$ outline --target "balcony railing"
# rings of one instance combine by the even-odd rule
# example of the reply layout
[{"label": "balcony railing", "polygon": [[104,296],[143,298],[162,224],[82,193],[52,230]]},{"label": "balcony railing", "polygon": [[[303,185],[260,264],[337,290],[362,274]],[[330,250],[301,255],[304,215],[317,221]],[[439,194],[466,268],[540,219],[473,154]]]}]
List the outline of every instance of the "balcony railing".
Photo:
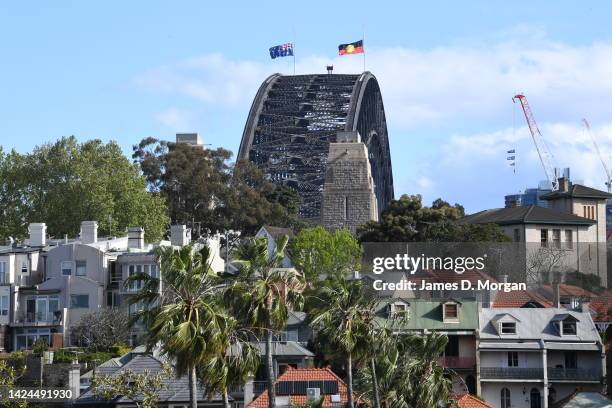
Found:
[{"label": "balcony railing", "polygon": [[457,369],[469,369],[473,368],[476,364],[476,357],[469,357],[447,356],[442,356],[437,359],[439,364],[445,367]]},{"label": "balcony railing", "polygon": [[18,312],[15,319],[15,323],[23,323],[46,324],[57,324],[61,323],[62,318],[62,314],[61,310],[54,312],[36,312],[34,313]]},{"label": "balcony railing", "polygon": [[265,391],[267,387],[267,382],[265,381],[254,381],[253,384],[253,392],[255,396],[259,395],[259,394],[263,393],[264,389]]},{"label": "balcony railing", "polygon": [[543,379],[544,375],[544,372],[542,368],[533,368],[511,367],[481,367],[480,374],[482,379]]},{"label": "balcony railing", "polygon": [[548,367],[548,376],[549,380],[561,380],[584,381],[600,381],[602,377],[601,370],[594,368],[589,369],[581,368],[554,368]]}]

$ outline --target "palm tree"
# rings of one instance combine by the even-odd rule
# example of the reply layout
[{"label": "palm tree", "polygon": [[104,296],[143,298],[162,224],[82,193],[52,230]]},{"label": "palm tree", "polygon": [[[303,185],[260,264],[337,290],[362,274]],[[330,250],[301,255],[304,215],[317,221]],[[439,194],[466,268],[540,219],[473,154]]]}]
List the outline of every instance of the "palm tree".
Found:
[{"label": "palm tree", "polygon": [[207,386],[209,396],[216,391],[222,393],[225,408],[231,408],[228,395],[230,387],[245,384],[252,373],[256,372],[260,362],[259,354],[257,349],[253,344],[248,341],[247,332],[249,331],[236,329],[236,320],[234,318],[230,331],[230,343],[226,351],[210,359],[208,363],[199,369],[199,376]]},{"label": "palm tree", "polygon": [[143,288],[130,299],[130,304],[143,304],[143,310],[135,314],[131,321],[133,325],[140,320],[148,326],[146,344],[148,351],[160,345],[161,352],[174,360],[177,376],[188,374],[189,378],[190,404],[191,408],[197,408],[197,382],[196,367],[204,365],[212,358],[226,351],[229,340],[228,335],[232,320],[223,309],[220,295],[222,287],[218,283],[218,278],[210,266],[210,250],[206,247],[196,250],[192,245],[177,249],[169,247],[159,249],[157,255],[161,273],[159,278],[142,273],[128,278],[127,285],[134,281],[143,281]]},{"label": "palm tree", "polygon": [[361,281],[348,281],[342,278],[329,280],[321,288],[316,295],[318,304],[313,311],[312,327],[318,331],[318,335],[324,337],[332,351],[344,355],[346,359],[346,368],[348,392],[348,408],[353,408],[354,404],[353,397],[353,366],[356,360],[363,360],[370,352],[374,335],[374,301],[366,296]]},{"label": "palm tree", "polygon": [[269,407],[273,408],[275,403],[274,375],[272,353],[272,341],[274,333],[282,329],[286,326],[290,310],[301,307],[303,302],[302,291],[304,287],[303,277],[293,269],[281,269],[284,253],[288,240],[286,236],[276,241],[276,248],[271,254],[268,249],[268,242],[266,238],[255,238],[245,241],[237,250],[236,258],[240,268],[240,273],[237,279],[228,289],[226,293],[226,299],[232,304],[237,315],[242,317],[248,326],[253,327],[256,333],[265,335],[265,360],[268,400]]}]

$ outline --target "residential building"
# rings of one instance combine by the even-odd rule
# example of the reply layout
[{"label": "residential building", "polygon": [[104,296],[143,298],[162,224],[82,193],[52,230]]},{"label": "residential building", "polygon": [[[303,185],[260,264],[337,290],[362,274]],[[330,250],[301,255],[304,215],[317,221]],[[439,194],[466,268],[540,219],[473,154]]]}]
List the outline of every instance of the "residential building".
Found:
[{"label": "residential building", "polygon": [[[278,227],[267,225],[263,225],[258,231],[255,235],[256,238],[266,238],[268,243],[268,251],[271,256],[275,252],[277,247],[277,241],[284,236],[290,239],[295,237],[293,231],[289,228]],[[293,265],[288,255],[289,254],[285,254],[282,264],[282,268],[288,268],[293,267]]]},{"label": "residential building", "polygon": [[[170,240],[145,244],[144,229],[140,227],[129,228],[126,237],[99,237],[97,221],[83,221],[78,239],[56,241],[49,245],[45,242],[45,224],[30,224],[30,246],[16,246],[0,249],[0,274],[0,278],[7,280],[7,284],[0,284],[0,307],[9,296],[9,309],[5,318],[0,309],[0,334],[10,338],[10,349],[17,350],[30,348],[37,339],[44,338],[55,349],[68,345],[78,345],[78,339],[70,338],[70,327],[78,323],[84,315],[110,307],[124,307],[127,313],[132,313],[139,309],[139,305],[129,305],[126,299],[142,287],[142,282],[125,283],[130,276],[142,272],[159,277],[159,268],[156,258],[156,249],[162,246],[181,247],[190,244],[190,234],[184,225],[172,225]],[[219,237],[211,237],[195,245],[206,244],[211,250],[211,266],[218,274],[224,271],[224,262],[219,254]],[[136,340],[142,329],[136,326],[133,332],[133,340]],[[9,334],[6,326],[1,323],[8,320]]]},{"label": "residential building", "polygon": [[[518,250],[525,255],[525,279],[528,284],[545,283],[563,280],[563,274],[575,271],[598,276],[602,286],[607,286],[607,255],[605,213],[605,203],[610,194],[577,184],[570,184],[566,178],[560,178],[559,189],[541,197],[550,203],[549,208],[535,206],[507,208],[486,210],[467,216],[460,220],[461,223],[485,224],[492,223],[498,224],[508,237],[515,242]],[[542,263],[551,264],[546,268],[538,268]]]},{"label": "residential building", "polygon": [[[163,358],[140,350],[130,352],[120,358],[110,360],[96,368],[96,375],[103,375],[116,376],[128,370],[137,374],[155,375],[163,370],[165,364],[169,364],[174,370],[172,363]],[[173,373],[164,380],[160,389],[156,391],[158,398],[158,407],[171,408],[185,408],[189,406],[190,397],[188,375],[178,377]],[[81,407],[107,407],[122,408],[135,407],[140,400],[135,401],[125,396],[119,396],[111,400],[106,400],[95,395],[92,390],[88,389],[74,401],[73,405]],[[202,385],[198,384],[197,389],[198,400],[197,407],[220,408],[224,406],[222,397],[218,394],[214,394],[211,398],[207,398],[208,394]],[[91,372],[85,375],[90,376]]]},{"label": "residential building", "polygon": [[423,334],[432,331],[448,335],[448,342],[446,348],[439,360],[440,364],[452,370],[453,374],[453,391],[458,394],[470,393],[476,395],[476,335],[478,331],[478,317],[479,303],[475,300],[445,298],[437,300],[425,300],[410,298],[390,298],[381,300],[378,304],[377,315],[379,319],[389,321],[395,318],[394,329],[397,333]]},{"label": "residential building", "polygon": [[481,310],[479,318],[479,328],[476,351],[477,365],[478,395],[496,408],[545,408],[571,394],[577,389],[601,393],[606,372],[604,346],[589,313],[572,311],[562,308],[487,308]]},{"label": "residential building", "polygon": [[459,395],[455,397],[456,403],[459,408],[493,408],[493,406],[482,400],[470,394],[462,394],[464,395]]},{"label": "residential building", "polygon": [[[348,388],[344,381],[337,376],[329,367],[325,368],[307,368],[295,369],[291,368],[287,370],[275,381],[276,393],[276,397],[275,406],[280,408],[301,405],[311,402],[322,401],[321,407],[326,408],[335,407],[339,408],[347,406],[348,400]],[[267,390],[264,388],[257,398],[246,404],[247,408],[268,408],[268,397]],[[358,402],[358,398],[354,393],[353,400]]]}]

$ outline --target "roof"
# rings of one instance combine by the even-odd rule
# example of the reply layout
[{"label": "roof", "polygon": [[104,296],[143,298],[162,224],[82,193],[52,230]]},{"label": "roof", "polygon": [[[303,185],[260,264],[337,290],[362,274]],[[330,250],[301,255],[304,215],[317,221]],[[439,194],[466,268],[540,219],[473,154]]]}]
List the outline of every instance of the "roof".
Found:
[{"label": "roof", "polygon": [[407,303],[408,318],[395,323],[398,330],[414,331],[433,330],[437,330],[443,332],[469,332],[474,333],[478,327],[478,303],[476,300],[464,299],[459,303],[458,314],[459,319],[451,322],[443,320],[443,316],[442,305],[452,299],[447,298],[438,300],[410,299],[394,297],[393,298],[381,299],[377,305],[377,316],[380,320],[389,318],[389,305],[399,302]]},{"label": "roof", "polygon": [[598,322],[612,322],[612,290],[608,289],[599,295],[593,298],[590,304],[590,308],[593,313],[593,319]]},{"label": "roof", "polygon": [[612,407],[612,401],[607,397],[601,394],[593,392],[577,392],[562,400],[553,405],[554,408],[608,408]]},{"label": "roof", "polygon": [[[131,360],[121,367],[114,367],[112,366],[102,367],[96,370],[96,375],[104,374],[107,375],[117,375],[125,370],[130,370],[136,373],[144,373],[147,369],[149,373],[154,374],[162,370],[163,366],[163,361],[149,354],[139,354],[134,356]],[[158,391],[159,399],[160,402],[185,402],[189,401],[189,385],[187,376],[183,376],[179,378],[173,376],[165,381],[165,387]],[[89,405],[98,406],[107,402],[92,394],[92,390],[88,390],[79,397],[75,402],[76,405]],[[120,397],[112,401],[113,404],[126,403],[134,402],[128,398]],[[203,398],[199,399],[202,401],[219,401],[222,399],[220,395],[216,394],[210,400]],[[205,396],[205,389],[198,385],[198,395]]]},{"label": "roof", "polygon": [[265,225],[259,230],[264,229],[276,240],[281,237],[286,235],[289,239],[294,237],[294,233],[292,229],[288,228],[271,226],[269,225]]},{"label": "roof", "polygon": [[[591,342],[600,343],[601,341],[596,327],[588,313],[572,311],[564,308],[483,308],[480,314],[480,340],[498,340],[511,341],[540,339],[551,342]],[[517,335],[500,336],[493,323],[503,315],[511,315],[519,321],[517,325]],[[560,315],[577,319],[577,335],[567,335],[561,336],[553,325],[553,319],[558,318]]]},{"label": "roof", "polygon": [[549,301],[546,297],[538,293],[536,290],[529,290],[505,291],[500,291],[497,293],[493,303],[493,308],[513,308],[536,307],[553,307],[553,303]]},{"label": "roof", "polygon": [[[298,342],[292,341],[276,341],[272,343],[272,356],[289,356],[310,357],[314,357],[314,353],[302,346]],[[258,342],[253,344],[258,350],[261,356],[265,354],[265,342]]]},{"label": "roof", "polygon": [[568,191],[553,191],[549,193],[542,195],[541,199],[547,200],[551,200],[559,198],[590,198],[603,199],[612,198],[612,194],[599,190],[579,184],[573,184],[573,182],[570,186]]},{"label": "roof", "polygon": [[[336,406],[339,404],[346,404],[348,401],[348,392],[347,387],[343,380],[338,377],[329,367],[323,368],[301,368],[295,369],[290,367],[276,380],[275,384],[284,381],[337,381],[338,385],[338,393],[340,396],[340,403],[331,403],[331,395],[324,395],[323,407]],[[254,400],[246,407],[250,408],[268,408],[268,397],[266,389]],[[307,402],[306,395],[292,395],[289,396],[291,405],[298,404],[303,404]],[[355,401],[357,399],[354,395]]]},{"label": "roof", "polygon": [[493,408],[493,406],[478,398],[472,395],[468,394],[464,394],[456,397],[457,405],[461,408]]},{"label": "roof", "polygon": [[486,210],[461,218],[458,222],[462,223],[481,224],[485,224],[494,223],[500,225],[533,224],[550,224],[573,225],[591,225],[596,223],[596,221],[575,215],[564,213],[547,208],[534,205],[531,206],[493,209]]}]

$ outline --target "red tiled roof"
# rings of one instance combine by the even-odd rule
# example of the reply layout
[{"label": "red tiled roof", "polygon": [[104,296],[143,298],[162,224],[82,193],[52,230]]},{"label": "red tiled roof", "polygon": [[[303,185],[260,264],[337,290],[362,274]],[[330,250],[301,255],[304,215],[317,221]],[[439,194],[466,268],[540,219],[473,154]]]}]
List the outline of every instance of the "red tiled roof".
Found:
[{"label": "red tiled roof", "polygon": [[459,282],[463,280],[467,280],[476,285],[477,281],[488,280],[493,283],[498,281],[495,278],[483,272],[475,270],[468,270],[461,274],[456,273],[453,271],[427,271],[433,278],[439,282],[451,283],[455,282]]},{"label": "red tiled roof", "polygon": [[[559,292],[560,296],[585,297],[591,298],[595,298],[597,295],[593,293],[578,286],[568,284],[560,283],[559,286]],[[553,294],[553,287],[550,285],[545,285],[540,288],[540,290],[546,297],[552,300]]]},{"label": "red tiled roof", "polygon": [[[295,369],[290,367],[276,380],[275,384],[281,381],[338,381],[338,393],[340,396],[340,403],[345,405],[348,401],[348,393],[346,384],[329,368],[301,368]],[[268,398],[267,389],[247,406],[249,408],[268,408]],[[307,402],[306,395],[290,395],[290,404],[304,404]],[[323,407],[328,407],[339,404],[331,402],[331,395],[324,395],[324,400]],[[358,400],[355,396],[353,400]]]},{"label": "red tiled roof", "polygon": [[469,394],[465,394],[456,398],[457,403],[460,408],[493,408],[492,406],[485,402]]},{"label": "red tiled roof", "polygon": [[518,291],[513,291],[507,292],[503,291],[499,291],[496,296],[493,305],[494,308],[510,308],[515,307],[519,308],[530,302],[535,302],[546,308],[553,307],[553,303],[545,297],[533,290],[522,290]]},{"label": "red tiled roof", "polygon": [[612,322],[612,314],[610,313],[612,308],[612,290],[607,290],[599,295],[593,298],[590,304],[590,308],[593,312],[593,320],[601,322]]}]

